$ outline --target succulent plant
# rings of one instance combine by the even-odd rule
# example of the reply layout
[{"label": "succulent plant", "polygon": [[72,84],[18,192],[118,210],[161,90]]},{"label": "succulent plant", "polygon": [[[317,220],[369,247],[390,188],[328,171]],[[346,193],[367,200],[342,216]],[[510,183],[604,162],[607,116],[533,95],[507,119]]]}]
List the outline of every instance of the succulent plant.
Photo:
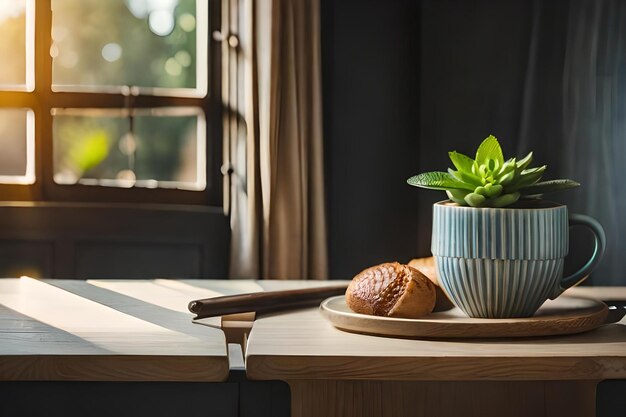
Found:
[{"label": "succulent plant", "polygon": [[547,165],[528,169],[533,157],[532,152],[518,162],[515,157],[505,161],[499,142],[495,136],[491,135],[482,142],[477,151],[475,159],[455,151],[449,152],[449,156],[456,170],[449,168],[447,172],[427,172],[412,177],[407,180],[408,184],[419,187],[438,190],[445,190],[451,200],[461,205],[468,205],[474,207],[504,207],[515,203],[521,198],[540,198],[544,193],[572,188],[581,185],[573,180],[561,179],[540,182]]}]

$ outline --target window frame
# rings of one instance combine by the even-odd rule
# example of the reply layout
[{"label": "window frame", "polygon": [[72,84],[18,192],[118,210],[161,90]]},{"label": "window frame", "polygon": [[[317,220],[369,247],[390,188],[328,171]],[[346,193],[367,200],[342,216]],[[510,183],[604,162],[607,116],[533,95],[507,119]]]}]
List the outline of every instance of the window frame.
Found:
[{"label": "window frame", "polygon": [[74,184],[58,184],[54,182],[53,169],[52,108],[107,108],[128,109],[129,96],[118,92],[94,92],[52,91],[52,57],[49,52],[52,45],[52,0],[35,0],[34,5],[35,14],[34,47],[34,90],[0,91],[0,108],[29,108],[35,113],[35,155],[34,162],[35,180],[33,184],[0,184],[0,200],[82,202],[141,203],[188,204],[212,206],[223,206],[223,182],[221,172],[222,148],[221,57],[221,46],[209,35],[213,29],[221,26],[221,6],[219,0],[195,0],[208,2],[207,55],[207,93],[203,98],[187,94],[180,96],[143,94],[141,89],[129,89],[139,91],[130,95],[131,109],[187,106],[201,108],[205,114],[206,126],[206,189],[201,191],[159,188],[127,188]]}]

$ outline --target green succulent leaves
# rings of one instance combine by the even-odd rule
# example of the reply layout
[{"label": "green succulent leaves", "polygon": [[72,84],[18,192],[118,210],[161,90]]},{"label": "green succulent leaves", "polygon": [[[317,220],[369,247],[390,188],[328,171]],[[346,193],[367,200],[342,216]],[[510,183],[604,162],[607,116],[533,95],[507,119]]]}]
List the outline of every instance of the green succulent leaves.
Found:
[{"label": "green succulent leaves", "polygon": [[461,205],[476,207],[505,207],[515,203],[521,198],[536,198],[547,192],[563,190],[576,187],[581,184],[571,180],[562,179],[540,182],[542,176],[546,169],[545,165],[533,168],[528,168],[533,158],[532,152],[518,162],[515,157],[505,161],[499,141],[491,134],[480,145],[474,159],[455,151],[449,152],[449,156],[455,169],[449,168],[447,172],[427,172],[412,177],[407,180],[408,184],[419,187],[445,191],[451,200]]}]

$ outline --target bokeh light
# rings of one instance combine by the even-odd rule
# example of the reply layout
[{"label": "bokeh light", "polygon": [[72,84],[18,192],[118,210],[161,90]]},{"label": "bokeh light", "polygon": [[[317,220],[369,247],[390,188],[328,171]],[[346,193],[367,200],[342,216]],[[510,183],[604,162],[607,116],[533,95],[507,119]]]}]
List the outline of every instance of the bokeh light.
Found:
[{"label": "bokeh light", "polygon": [[181,50],[176,53],[174,57],[179,64],[184,67],[189,67],[191,64],[192,60],[191,56],[187,51]]},{"label": "bokeh light", "polygon": [[165,63],[164,68],[167,73],[172,76],[179,76],[182,72],[182,66],[173,58],[169,58]]},{"label": "bokeh light", "polygon": [[120,59],[122,55],[122,48],[118,43],[112,42],[113,43],[108,43],[103,47],[101,52],[102,56],[106,61],[110,62],[114,62]]},{"label": "bokeh light", "polygon": [[178,23],[182,30],[186,32],[191,32],[195,29],[196,25],[196,21],[194,16],[193,15],[188,13],[183,13],[178,19]]},{"label": "bokeh light", "polygon": [[149,13],[149,5],[147,0],[126,0],[125,2],[127,7],[132,14],[137,18],[142,19],[146,18]]},{"label": "bokeh light", "polygon": [[167,10],[156,10],[151,12],[150,13],[148,19],[149,26],[151,31],[157,35],[162,36],[166,36],[170,34],[174,28],[174,18],[173,13]]},{"label": "bokeh light", "polygon": [[0,24],[4,21],[8,19],[14,19],[24,14],[26,7],[26,2],[23,0],[0,0]]},{"label": "bokeh light", "polygon": [[50,55],[53,59],[54,58],[58,57],[59,53],[59,50],[57,44],[53,42],[50,48]]}]

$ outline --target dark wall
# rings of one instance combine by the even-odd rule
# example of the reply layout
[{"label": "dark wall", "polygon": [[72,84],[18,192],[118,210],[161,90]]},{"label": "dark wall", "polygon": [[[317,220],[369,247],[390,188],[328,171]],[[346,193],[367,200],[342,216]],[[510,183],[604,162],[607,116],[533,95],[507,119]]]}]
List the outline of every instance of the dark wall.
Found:
[{"label": "dark wall", "polygon": [[[421,68],[420,123],[419,133],[414,136],[420,144],[419,172],[444,170],[451,165],[447,153],[453,149],[472,156],[480,142],[491,133],[499,139],[505,155],[511,156],[515,154],[519,137],[525,81],[529,50],[532,2],[516,0],[491,1],[433,0],[422,0],[421,39],[420,64]],[[448,198],[443,192],[418,190],[422,195],[419,214],[420,238],[419,245],[420,253],[429,253],[432,213],[432,203]]]},{"label": "dark wall", "polygon": [[419,3],[405,0],[322,0],[322,39],[324,120],[327,192],[329,220],[329,270],[332,278],[348,278],[372,264],[393,260],[406,261],[417,254],[419,193],[407,186],[405,180],[419,168],[419,142],[417,138],[419,126]]},{"label": "dark wall", "polygon": [[322,42],[324,113],[329,224],[330,277],[351,277],[365,267],[384,261],[408,261],[411,257],[430,255],[431,203],[446,198],[444,193],[415,189],[404,182],[411,175],[428,170],[440,170],[448,165],[447,152],[454,149],[471,153],[482,139],[491,133],[502,139],[505,153],[514,153],[518,133],[522,90],[528,54],[531,1],[406,0],[380,1],[374,0],[322,0]]}]

